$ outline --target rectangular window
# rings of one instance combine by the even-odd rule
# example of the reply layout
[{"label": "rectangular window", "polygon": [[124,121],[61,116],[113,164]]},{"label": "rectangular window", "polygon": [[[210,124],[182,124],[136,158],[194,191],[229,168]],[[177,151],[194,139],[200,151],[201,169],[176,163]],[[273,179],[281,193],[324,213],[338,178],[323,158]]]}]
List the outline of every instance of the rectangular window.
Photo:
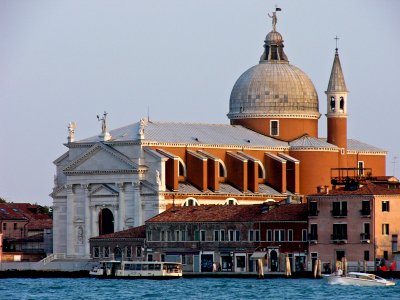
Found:
[{"label": "rectangular window", "polygon": [[382,212],[389,212],[389,201],[382,201]]},{"label": "rectangular window", "polygon": [[302,241],[308,241],[308,236],[307,229],[303,229],[302,232]]},{"label": "rectangular window", "polygon": [[318,214],[318,210],[317,201],[310,201],[309,204],[309,215],[312,216],[317,216]]},{"label": "rectangular window", "polygon": [[220,233],[220,239],[221,241],[225,241],[225,230],[221,230]]},{"label": "rectangular window", "polygon": [[267,241],[269,241],[269,242],[273,241],[272,231],[273,230],[269,229],[267,231]]},{"label": "rectangular window", "polygon": [[6,230],[7,228],[7,223],[3,223],[3,230]]},{"label": "rectangular window", "polygon": [[318,239],[318,225],[316,224],[310,224],[310,240],[317,241]]},{"label": "rectangular window", "polygon": [[165,231],[161,231],[160,236],[160,241],[165,241]]},{"label": "rectangular window", "polygon": [[147,231],[147,239],[148,241],[152,241],[152,231],[148,230],[150,231]]},{"label": "rectangular window", "polygon": [[17,228],[17,223],[15,223],[13,225],[15,231]]},{"label": "rectangular window", "polygon": [[369,259],[369,251],[365,250],[367,251],[364,251],[364,261],[369,261],[370,257]]},{"label": "rectangular window", "polygon": [[142,248],[139,246],[137,246],[136,249],[136,257],[142,257]]},{"label": "rectangular window", "polygon": [[110,247],[104,247],[104,258],[109,258],[110,256]]},{"label": "rectangular window", "polygon": [[197,229],[194,233],[194,239],[195,241],[199,241],[200,239],[200,233]]},{"label": "rectangular window", "polygon": [[279,241],[280,239],[280,237],[279,230],[274,230],[274,241]]},{"label": "rectangular window", "polygon": [[249,241],[259,241],[260,239],[260,234],[259,230],[249,230]]},{"label": "rectangular window", "polygon": [[184,266],[186,263],[186,255],[182,254],[184,255],[181,255],[181,262]]},{"label": "rectangular window", "polygon": [[167,231],[167,241],[172,241],[173,240],[172,233],[171,231]]},{"label": "rectangular window", "polygon": [[364,161],[358,161],[358,176],[364,176]]},{"label": "rectangular window", "polygon": [[182,230],[181,233],[181,239],[182,241],[186,241],[186,231]]},{"label": "rectangular window", "polygon": [[214,241],[219,241],[220,239],[219,233],[221,233],[217,230],[215,230],[214,233]]},{"label": "rectangular window", "polygon": [[261,231],[257,230],[255,232],[255,237],[256,241],[260,241],[260,232]]},{"label": "rectangular window", "polygon": [[398,236],[399,235],[395,234],[393,235],[392,236],[392,252],[394,252],[398,251]]},{"label": "rectangular window", "polygon": [[95,258],[99,258],[100,256],[100,248],[98,247],[93,247],[93,257]]},{"label": "rectangular window", "polygon": [[285,231],[284,229],[280,229],[278,230],[274,230],[274,240],[277,241],[285,241]]},{"label": "rectangular window", "polygon": [[249,241],[254,241],[254,231],[253,230],[249,230]]},{"label": "rectangular window", "polygon": [[288,241],[293,241],[293,231],[294,230],[290,229],[288,231]]},{"label": "rectangular window", "polygon": [[366,200],[362,201],[361,215],[364,216],[369,216],[370,214],[370,202],[369,200]]},{"label": "rectangular window", "polygon": [[278,136],[279,134],[279,121],[277,120],[271,120],[270,123],[270,135],[273,136]]},{"label": "rectangular window", "polygon": [[383,255],[385,260],[388,260],[388,251],[383,251]]},{"label": "rectangular window", "polygon": [[389,235],[389,224],[382,224],[382,235]]},{"label": "rectangular window", "polygon": [[175,233],[175,241],[181,241],[181,234],[179,233],[182,233],[178,230],[176,230]]},{"label": "rectangular window", "polygon": [[201,230],[200,233],[200,241],[205,241],[206,239],[206,231],[205,230]]},{"label": "rectangular window", "polygon": [[333,231],[332,240],[347,240],[347,224],[333,224]]},{"label": "rectangular window", "polygon": [[337,217],[342,217],[347,216],[347,201],[337,201],[332,203],[332,212],[331,210],[332,216]]}]

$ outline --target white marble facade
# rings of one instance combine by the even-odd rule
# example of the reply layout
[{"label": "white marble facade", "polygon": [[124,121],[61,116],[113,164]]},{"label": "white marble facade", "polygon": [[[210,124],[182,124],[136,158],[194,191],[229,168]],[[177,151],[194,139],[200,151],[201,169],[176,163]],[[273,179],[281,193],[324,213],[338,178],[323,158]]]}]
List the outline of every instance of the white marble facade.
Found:
[{"label": "white marble facade", "polygon": [[119,141],[105,140],[102,134],[97,141],[86,141],[75,142],[69,137],[66,146],[70,149],[55,161],[57,172],[54,182],[54,188],[51,195],[53,199],[53,253],[65,253],[70,257],[88,257],[90,252],[89,245],[89,237],[99,236],[99,214],[104,209],[109,209],[113,217],[114,231],[118,231],[144,224],[145,220],[163,211],[165,207],[161,191],[165,190],[164,174],[165,158],[154,151],[143,147],[140,137],[135,141]]}]

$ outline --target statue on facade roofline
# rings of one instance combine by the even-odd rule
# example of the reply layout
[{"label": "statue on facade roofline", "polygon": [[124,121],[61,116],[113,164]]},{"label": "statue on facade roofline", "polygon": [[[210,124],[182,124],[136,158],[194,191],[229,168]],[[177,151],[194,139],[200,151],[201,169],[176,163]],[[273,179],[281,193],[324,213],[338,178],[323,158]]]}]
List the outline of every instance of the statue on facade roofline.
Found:
[{"label": "statue on facade roofline", "polygon": [[76,123],[74,122],[69,122],[68,125],[68,142],[73,142],[75,137],[75,135]]},{"label": "statue on facade roofline", "polygon": [[101,117],[100,119],[99,115],[97,115],[97,119],[102,122],[102,134],[108,133],[107,132],[107,113],[108,112],[104,111],[102,119]]}]

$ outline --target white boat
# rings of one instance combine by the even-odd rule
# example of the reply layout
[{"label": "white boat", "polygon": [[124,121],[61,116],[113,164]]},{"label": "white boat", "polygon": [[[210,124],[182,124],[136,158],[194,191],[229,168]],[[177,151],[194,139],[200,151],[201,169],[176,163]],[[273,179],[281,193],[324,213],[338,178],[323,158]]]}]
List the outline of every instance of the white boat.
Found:
[{"label": "white boat", "polygon": [[182,266],[180,263],[172,262],[161,262],[139,261],[115,261],[112,260],[108,261],[100,261],[98,266],[89,272],[89,275],[98,278],[106,278],[147,279],[177,279],[182,277]]},{"label": "white boat", "polygon": [[367,286],[391,286],[395,285],[395,282],[385,279],[373,274],[356,272],[349,272],[346,276],[333,274],[331,275],[325,276],[329,283],[334,284],[348,285]]}]

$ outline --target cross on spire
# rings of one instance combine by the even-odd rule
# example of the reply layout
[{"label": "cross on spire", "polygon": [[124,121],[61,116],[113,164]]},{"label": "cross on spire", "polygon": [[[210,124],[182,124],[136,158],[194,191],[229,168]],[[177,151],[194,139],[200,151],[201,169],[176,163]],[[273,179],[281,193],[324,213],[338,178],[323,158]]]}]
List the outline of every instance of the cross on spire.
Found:
[{"label": "cross on spire", "polygon": [[338,41],[340,38],[336,35],[335,39],[334,37],[336,43],[336,47],[335,49],[337,52],[338,48]]}]

